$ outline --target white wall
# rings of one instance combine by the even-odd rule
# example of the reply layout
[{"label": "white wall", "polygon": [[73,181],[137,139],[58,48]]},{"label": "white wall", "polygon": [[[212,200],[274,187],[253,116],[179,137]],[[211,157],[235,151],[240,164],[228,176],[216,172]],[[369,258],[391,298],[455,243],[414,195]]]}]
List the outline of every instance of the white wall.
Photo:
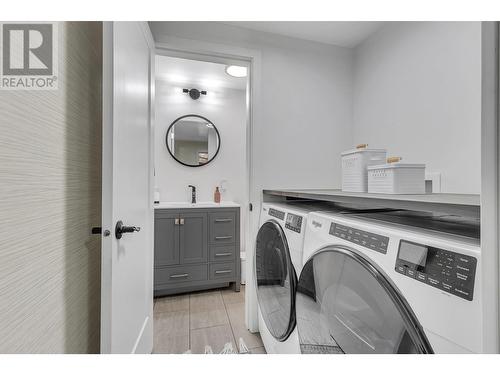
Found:
[{"label": "white wall", "polygon": [[279,36],[212,22],[150,22],[156,42],[167,42],[173,37],[199,40],[258,50],[261,54],[261,96],[256,104],[258,113],[254,126],[254,158],[254,186],[259,193],[263,188],[338,188],[340,184],[340,151],[352,147],[352,138],[350,125],[352,120],[352,55],[350,49]]},{"label": "white wall", "polygon": [[[246,91],[223,88],[215,90],[208,90],[207,96],[202,96],[197,100],[193,100],[186,94],[182,93],[180,88],[160,80],[156,80],[155,157],[155,183],[160,192],[160,201],[191,201],[191,190],[188,185],[196,186],[198,201],[213,201],[215,188],[222,180],[226,180],[227,191],[221,191],[221,200],[238,202],[245,208],[248,201],[248,194],[246,152]],[[166,148],[165,137],[169,126],[176,118],[187,114],[197,114],[207,118],[212,121],[219,131],[221,142],[219,153],[213,161],[204,166],[194,168],[182,165],[173,159]],[[242,250],[244,250],[245,232],[241,234]],[[243,214],[240,222],[243,229],[246,222]]]},{"label": "white wall", "polygon": [[441,172],[442,192],[455,193],[480,193],[481,75],[481,31],[479,22],[400,22],[386,25],[355,49],[354,91],[353,100],[353,143],[368,143],[374,147],[387,148],[391,155],[402,156],[405,162],[427,163],[427,171]]},{"label": "white wall", "polygon": [[[188,95],[181,93],[170,84],[156,80],[156,100],[155,147],[155,182],[160,192],[161,201],[191,201],[191,189],[187,186],[191,184],[197,187],[197,201],[213,201],[213,195],[216,186],[220,185],[221,180],[227,180],[228,190],[222,194],[222,199],[234,201],[239,203],[243,202],[244,196],[243,192],[247,190],[246,177],[246,91],[225,89],[216,93],[208,93],[214,96],[202,97],[196,101],[191,99]],[[168,152],[165,141],[165,136],[168,128],[175,119],[186,114],[197,114],[207,118],[213,122],[219,131],[221,142],[219,153],[214,160],[207,165],[194,168],[181,165]]]}]

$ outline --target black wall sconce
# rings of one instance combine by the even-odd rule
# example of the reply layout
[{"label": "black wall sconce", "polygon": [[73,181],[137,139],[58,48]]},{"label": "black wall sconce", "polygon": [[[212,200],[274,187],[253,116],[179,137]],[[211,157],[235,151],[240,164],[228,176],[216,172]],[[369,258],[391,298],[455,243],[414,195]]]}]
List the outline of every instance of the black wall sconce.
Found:
[{"label": "black wall sconce", "polygon": [[193,88],[194,89],[188,89],[184,88],[183,91],[183,93],[188,93],[191,98],[191,99],[196,100],[200,98],[200,95],[206,95],[207,93],[207,91],[201,91],[197,89]]}]

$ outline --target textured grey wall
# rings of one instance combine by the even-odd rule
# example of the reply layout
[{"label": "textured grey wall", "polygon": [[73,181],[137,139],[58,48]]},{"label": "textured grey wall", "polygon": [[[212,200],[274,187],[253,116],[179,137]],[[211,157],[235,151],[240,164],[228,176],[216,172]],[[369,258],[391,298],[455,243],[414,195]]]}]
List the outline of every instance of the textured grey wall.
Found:
[{"label": "textured grey wall", "polygon": [[59,89],[55,91],[0,91],[0,353],[82,353],[99,351],[100,284],[100,237],[89,235],[91,227],[100,223],[101,211],[101,120],[102,25],[96,22],[59,23]]}]

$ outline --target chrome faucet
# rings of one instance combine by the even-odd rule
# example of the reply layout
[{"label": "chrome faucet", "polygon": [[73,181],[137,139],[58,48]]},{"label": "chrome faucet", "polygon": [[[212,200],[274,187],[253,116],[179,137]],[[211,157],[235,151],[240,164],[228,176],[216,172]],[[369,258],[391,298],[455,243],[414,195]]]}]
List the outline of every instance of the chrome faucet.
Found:
[{"label": "chrome faucet", "polygon": [[196,187],[192,185],[188,185],[192,190],[192,199],[191,203],[194,204],[196,203]]}]

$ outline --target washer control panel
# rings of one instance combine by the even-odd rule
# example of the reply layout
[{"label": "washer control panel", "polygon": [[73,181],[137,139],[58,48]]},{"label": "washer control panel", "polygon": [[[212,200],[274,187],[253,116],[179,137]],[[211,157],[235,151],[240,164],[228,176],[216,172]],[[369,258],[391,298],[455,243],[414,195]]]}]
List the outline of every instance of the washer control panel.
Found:
[{"label": "washer control panel", "polygon": [[285,212],[281,211],[278,210],[273,208],[269,208],[268,214],[271,216],[272,216],[281,220],[284,220],[285,216]]},{"label": "washer control panel", "polygon": [[299,233],[301,232],[302,224],[302,220],[303,220],[302,216],[293,214],[288,212],[286,220],[285,227],[286,228],[295,232]]},{"label": "washer control panel", "polygon": [[471,256],[408,241],[401,239],[397,256],[395,271],[413,279],[470,301],[472,301],[473,297],[477,259]]},{"label": "washer control panel", "polygon": [[389,238],[385,236],[380,235],[350,227],[336,223],[332,222],[330,226],[329,234],[356,244],[375,251],[385,254],[387,253]]}]

